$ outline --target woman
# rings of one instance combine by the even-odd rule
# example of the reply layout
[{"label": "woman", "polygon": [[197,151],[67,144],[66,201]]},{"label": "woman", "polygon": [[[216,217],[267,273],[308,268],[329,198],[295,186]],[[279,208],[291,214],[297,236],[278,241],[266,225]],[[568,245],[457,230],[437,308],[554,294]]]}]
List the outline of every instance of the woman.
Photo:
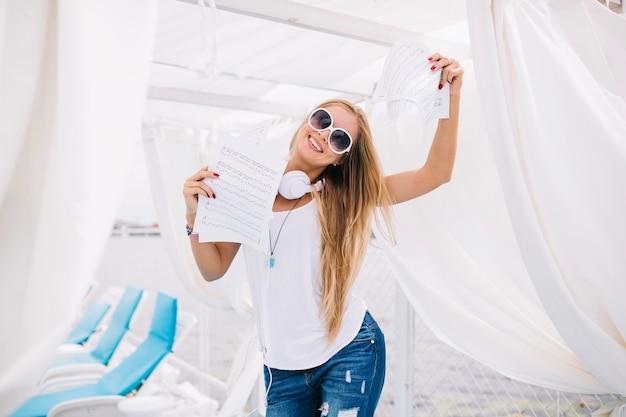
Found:
[{"label": "woman", "polygon": [[[363,111],[347,101],[334,100],[321,104],[301,125],[292,139],[284,182],[294,175],[296,182],[304,178],[307,184],[306,191],[292,195],[282,182],[273,206],[274,216],[270,225],[269,255],[244,246],[245,260],[257,318],[259,340],[264,354],[268,417],[321,416],[373,416],[382,390],[385,372],[385,347],[383,334],[362,300],[351,294],[351,287],[361,265],[371,232],[371,222],[379,208],[388,227],[390,206],[422,195],[449,181],[454,164],[463,69],[455,60],[435,54],[429,58],[432,72],[442,68],[440,90],[445,83],[450,83],[450,117],[439,121],[426,162],[418,169],[384,177],[374,148],[369,126]],[[199,243],[188,226],[192,249],[198,268],[208,282],[225,275],[241,244],[227,242]],[[194,224],[199,194],[216,199],[211,187],[202,180],[218,180],[219,174],[204,168],[186,180],[183,190],[188,225]]]}]

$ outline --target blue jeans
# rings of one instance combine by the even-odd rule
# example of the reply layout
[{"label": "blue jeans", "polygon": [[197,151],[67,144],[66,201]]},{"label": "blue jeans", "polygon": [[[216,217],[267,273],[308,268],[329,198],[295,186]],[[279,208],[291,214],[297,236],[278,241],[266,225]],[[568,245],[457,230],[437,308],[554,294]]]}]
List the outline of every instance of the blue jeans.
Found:
[{"label": "blue jeans", "polygon": [[365,316],[361,329],[353,341],[337,353],[323,365],[307,370],[287,371],[264,367],[265,386],[268,387],[266,417],[372,417],[382,391],[385,375],[386,357],[384,335],[376,322],[368,312]]}]

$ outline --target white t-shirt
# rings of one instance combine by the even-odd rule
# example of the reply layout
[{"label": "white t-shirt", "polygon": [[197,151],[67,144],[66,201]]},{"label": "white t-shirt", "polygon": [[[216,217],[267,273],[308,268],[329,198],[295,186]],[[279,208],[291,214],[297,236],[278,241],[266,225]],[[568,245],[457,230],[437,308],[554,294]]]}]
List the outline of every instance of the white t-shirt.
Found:
[{"label": "white t-shirt", "polygon": [[360,329],[366,310],[365,302],[353,293],[348,297],[341,326],[337,337],[327,346],[326,326],[320,310],[322,288],[321,279],[317,279],[320,263],[320,228],[317,219],[317,203],[313,201],[291,211],[275,212],[270,224],[270,245],[273,250],[274,266],[269,268],[269,254],[259,252],[243,244],[245,261],[256,315],[259,339],[264,355],[265,364],[270,367],[285,370],[303,370],[319,366],[352,341]]}]

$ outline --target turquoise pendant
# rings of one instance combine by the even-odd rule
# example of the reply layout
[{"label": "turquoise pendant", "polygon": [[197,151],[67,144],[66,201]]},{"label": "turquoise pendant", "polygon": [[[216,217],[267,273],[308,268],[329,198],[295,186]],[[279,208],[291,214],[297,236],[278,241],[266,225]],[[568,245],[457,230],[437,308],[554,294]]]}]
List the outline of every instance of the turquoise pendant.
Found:
[{"label": "turquoise pendant", "polygon": [[272,257],[270,257],[269,262],[269,267],[272,268],[273,268],[275,263],[275,259]]}]

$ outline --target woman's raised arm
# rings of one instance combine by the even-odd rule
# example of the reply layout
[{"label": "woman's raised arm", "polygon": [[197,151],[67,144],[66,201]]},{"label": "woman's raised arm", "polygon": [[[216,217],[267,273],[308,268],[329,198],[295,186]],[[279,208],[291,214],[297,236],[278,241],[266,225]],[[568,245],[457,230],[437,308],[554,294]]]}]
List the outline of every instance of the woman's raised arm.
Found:
[{"label": "woman's raised arm", "polygon": [[438,53],[431,56],[429,60],[433,63],[431,70],[442,68],[440,90],[446,82],[450,84],[450,100],[449,119],[440,119],[425,163],[419,168],[390,175],[385,178],[386,184],[395,202],[400,203],[418,197],[431,191],[450,180],[452,174],[456,153],[460,102],[460,95],[464,70],[462,66],[454,59],[444,57]]}]

